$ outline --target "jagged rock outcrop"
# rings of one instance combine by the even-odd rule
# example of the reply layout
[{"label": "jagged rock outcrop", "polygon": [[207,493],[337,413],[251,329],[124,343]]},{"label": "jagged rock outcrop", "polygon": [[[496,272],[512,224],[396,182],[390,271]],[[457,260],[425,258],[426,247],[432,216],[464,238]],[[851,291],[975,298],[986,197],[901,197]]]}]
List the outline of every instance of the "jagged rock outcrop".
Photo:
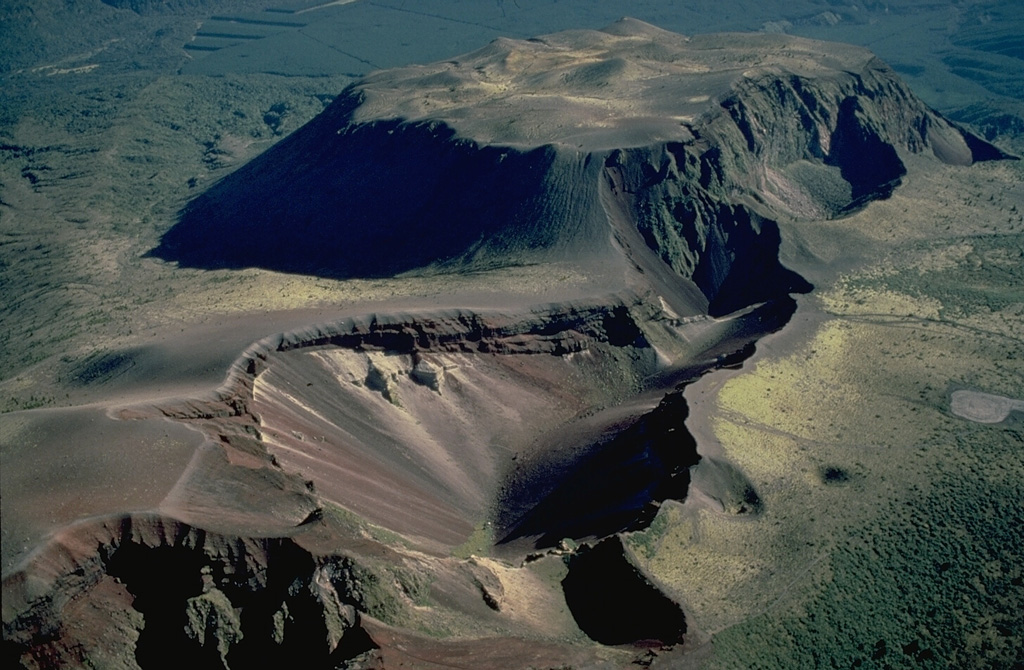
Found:
[{"label": "jagged rock outcrop", "polygon": [[[449,271],[550,260],[622,259],[647,270],[664,263],[678,279],[695,283],[717,314],[808,286],[777,263],[779,217],[821,218],[839,216],[891,192],[906,170],[900,154],[930,152],[942,161],[959,164],[1000,156],[1000,151],[954,126],[921,103],[886,65],[864,49],[777,35],[676,35],[627,18],[601,31],[569,31],[527,41],[500,39],[480,50],[442,63],[377,72],[355,83],[311,123],[189,204],[154,254],[199,267],[252,265],[335,276],[380,276],[432,265]],[[629,244],[638,231],[646,249]]]},{"label": "jagged rock outcrop", "polygon": [[422,356],[417,356],[411,374],[412,378],[419,383],[432,389],[440,393],[444,378],[444,368],[441,366]]},{"label": "jagged rock outcrop", "polygon": [[387,586],[366,578],[373,573],[348,556],[318,555],[291,538],[247,538],[214,533],[159,515],[139,514],[84,523],[66,530],[34,560],[31,572],[16,571],[4,579],[4,655],[30,668],[74,667],[104,659],[103,649],[114,651],[105,661],[109,667],[141,668],[191,664],[206,668],[251,667],[255,664],[278,664],[301,658],[312,667],[327,667],[371,649],[373,645],[360,628],[357,611],[374,611],[372,605],[390,597]]}]

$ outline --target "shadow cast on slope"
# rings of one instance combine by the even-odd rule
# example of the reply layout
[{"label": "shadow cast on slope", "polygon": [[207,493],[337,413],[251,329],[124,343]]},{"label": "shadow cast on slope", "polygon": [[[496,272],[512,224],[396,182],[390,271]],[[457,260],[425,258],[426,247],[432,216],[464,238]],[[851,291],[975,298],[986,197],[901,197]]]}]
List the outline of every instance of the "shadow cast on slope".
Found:
[{"label": "shadow cast on slope", "polygon": [[[734,342],[737,348],[689,371],[655,408],[626,425],[609,425],[604,435],[574,450],[546,453],[538,460],[520,463],[506,475],[493,517],[499,539],[497,545],[543,549],[556,546],[562,539],[604,538],[625,530],[640,530],[649,526],[664,500],[686,500],[691,485],[692,467],[702,460],[694,438],[685,425],[689,412],[682,388],[708,371],[739,365],[753,354],[756,339],[787,324],[797,306],[791,297],[757,307],[743,318],[747,325]],[[760,501],[755,492],[739,486],[739,498],[745,498],[746,513],[760,509]],[[711,482],[716,490],[725,488],[721,482]]]},{"label": "shadow cast on slope", "polygon": [[584,549],[570,558],[568,574],[561,583],[567,605],[580,628],[592,639],[602,644],[615,645],[648,642],[656,646],[676,644],[683,641],[687,628],[686,616],[681,606],[670,597],[634,563],[620,537],[614,536]]},{"label": "shadow cast on slope", "polygon": [[385,277],[435,264],[481,261],[484,249],[507,265],[523,262],[525,252],[548,247],[557,241],[565,216],[555,209],[576,193],[551,197],[549,182],[555,151],[549,146],[524,151],[481,145],[456,138],[450,127],[434,123],[408,124],[395,119],[352,127],[345,122],[346,109],[331,108],[309,125],[226,177],[186,205],[175,225],[149,255],[187,267],[206,269],[259,267],[271,270],[339,278]]},{"label": "shadow cast on slope", "polygon": [[508,543],[523,538],[535,538],[533,543],[536,548],[553,547],[563,538],[605,537],[625,529],[643,527],[649,524],[656,510],[652,502],[668,499],[685,499],[690,480],[689,468],[700,460],[695,442],[683,425],[688,414],[686,403],[681,393],[675,392],[666,396],[657,408],[606,441],[593,445],[565,472],[546,472],[544,463],[522,474],[521,483],[510,482],[514,499],[508,503],[520,503],[535,497],[529,489],[550,487],[545,480],[558,480],[552,490],[520,519],[501,518],[516,513],[512,506],[498,514],[498,527],[509,529],[499,543]]}]

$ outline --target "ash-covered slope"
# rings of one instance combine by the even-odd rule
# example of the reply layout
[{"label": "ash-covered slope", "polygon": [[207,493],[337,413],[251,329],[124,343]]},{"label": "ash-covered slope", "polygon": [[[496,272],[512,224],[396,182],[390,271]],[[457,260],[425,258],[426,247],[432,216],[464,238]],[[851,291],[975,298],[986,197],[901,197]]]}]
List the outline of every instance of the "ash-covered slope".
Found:
[{"label": "ash-covered slope", "polygon": [[[385,275],[431,266],[452,270],[555,260],[600,260],[603,268],[638,267],[694,281],[715,312],[722,312],[802,287],[799,280],[777,266],[779,217],[821,218],[838,216],[891,191],[905,172],[901,152],[930,152],[944,162],[963,164],[1003,154],[954,126],[921,103],[886,65],[861,48],[775,35],[722,34],[686,37],[626,18],[602,31],[567,31],[528,41],[501,39],[480,50],[449,61],[374,73],[349,87],[315,120],[190,203],[154,253],[159,257],[198,267],[250,266],[344,277]],[[626,255],[628,264],[607,263]]]}]

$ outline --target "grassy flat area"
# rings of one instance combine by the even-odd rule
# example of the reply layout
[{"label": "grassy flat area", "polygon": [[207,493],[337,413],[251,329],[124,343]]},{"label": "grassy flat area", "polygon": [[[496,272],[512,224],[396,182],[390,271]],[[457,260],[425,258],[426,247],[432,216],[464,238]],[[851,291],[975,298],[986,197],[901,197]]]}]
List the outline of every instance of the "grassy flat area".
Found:
[{"label": "grassy flat area", "polygon": [[[207,313],[209,302],[201,296],[215,291],[220,297],[218,306],[255,307],[268,290],[252,289],[260,282],[242,273],[191,273],[145,258],[186,199],[318,113],[348,79],[334,78],[293,80],[267,75],[209,78],[142,73],[98,75],[56,83],[50,79],[9,106],[18,119],[1,130],[0,181],[3,187],[0,209],[0,287],[5,297],[0,306],[0,411],[62,403],[61,370],[92,353],[142,344],[154,331]],[[269,291],[278,300],[287,295],[297,307],[323,298],[323,284],[285,279]],[[241,289],[253,300],[237,300]]]}]

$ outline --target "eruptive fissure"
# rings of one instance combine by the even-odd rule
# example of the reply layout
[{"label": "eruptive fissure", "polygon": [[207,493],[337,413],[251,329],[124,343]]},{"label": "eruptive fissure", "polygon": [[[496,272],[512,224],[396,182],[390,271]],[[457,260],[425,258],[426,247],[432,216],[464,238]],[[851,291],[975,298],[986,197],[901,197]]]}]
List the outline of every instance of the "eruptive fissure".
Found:
[{"label": "eruptive fissure", "polygon": [[[648,527],[663,501],[685,499],[694,486],[727,514],[756,514],[763,505],[754,487],[733,465],[703,456],[686,426],[685,384],[710,370],[742,363],[758,338],[785,325],[810,284],[779,261],[785,222],[840,217],[896,189],[916,152],[958,165],[1004,156],[999,150],[958,128],[922,104],[887,66],[863,49],[767,34],[680,36],[628,19],[600,31],[569,31],[526,41],[505,39],[443,63],[373,73],[348,87],[320,116],[189,203],[152,255],[199,268],[259,267],[339,278],[389,276],[408,271],[453,273],[549,263],[571,267],[598,287],[589,297],[520,309],[435,309],[352,317],[271,336],[252,345],[232,365],[224,385],[208,396],[111,409],[118,420],[175,420],[199,429],[205,440],[157,510],[87,520],[59,531],[4,578],[4,657],[36,668],[69,665],[247,667],[258,664],[330,667],[441,658],[459,648],[480,667],[506,667],[509,657],[541,667],[579,653],[583,667],[613,651],[580,649],[581,632],[601,645],[678,645],[691,628],[678,599],[646,574],[620,533]],[[79,375],[83,384],[125,363],[115,352]],[[425,637],[448,625],[474,634],[447,646]],[[507,560],[541,562],[546,572],[470,555],[490,552]],[[550,617],[539,624],[528,612],[537,605]]]}]

